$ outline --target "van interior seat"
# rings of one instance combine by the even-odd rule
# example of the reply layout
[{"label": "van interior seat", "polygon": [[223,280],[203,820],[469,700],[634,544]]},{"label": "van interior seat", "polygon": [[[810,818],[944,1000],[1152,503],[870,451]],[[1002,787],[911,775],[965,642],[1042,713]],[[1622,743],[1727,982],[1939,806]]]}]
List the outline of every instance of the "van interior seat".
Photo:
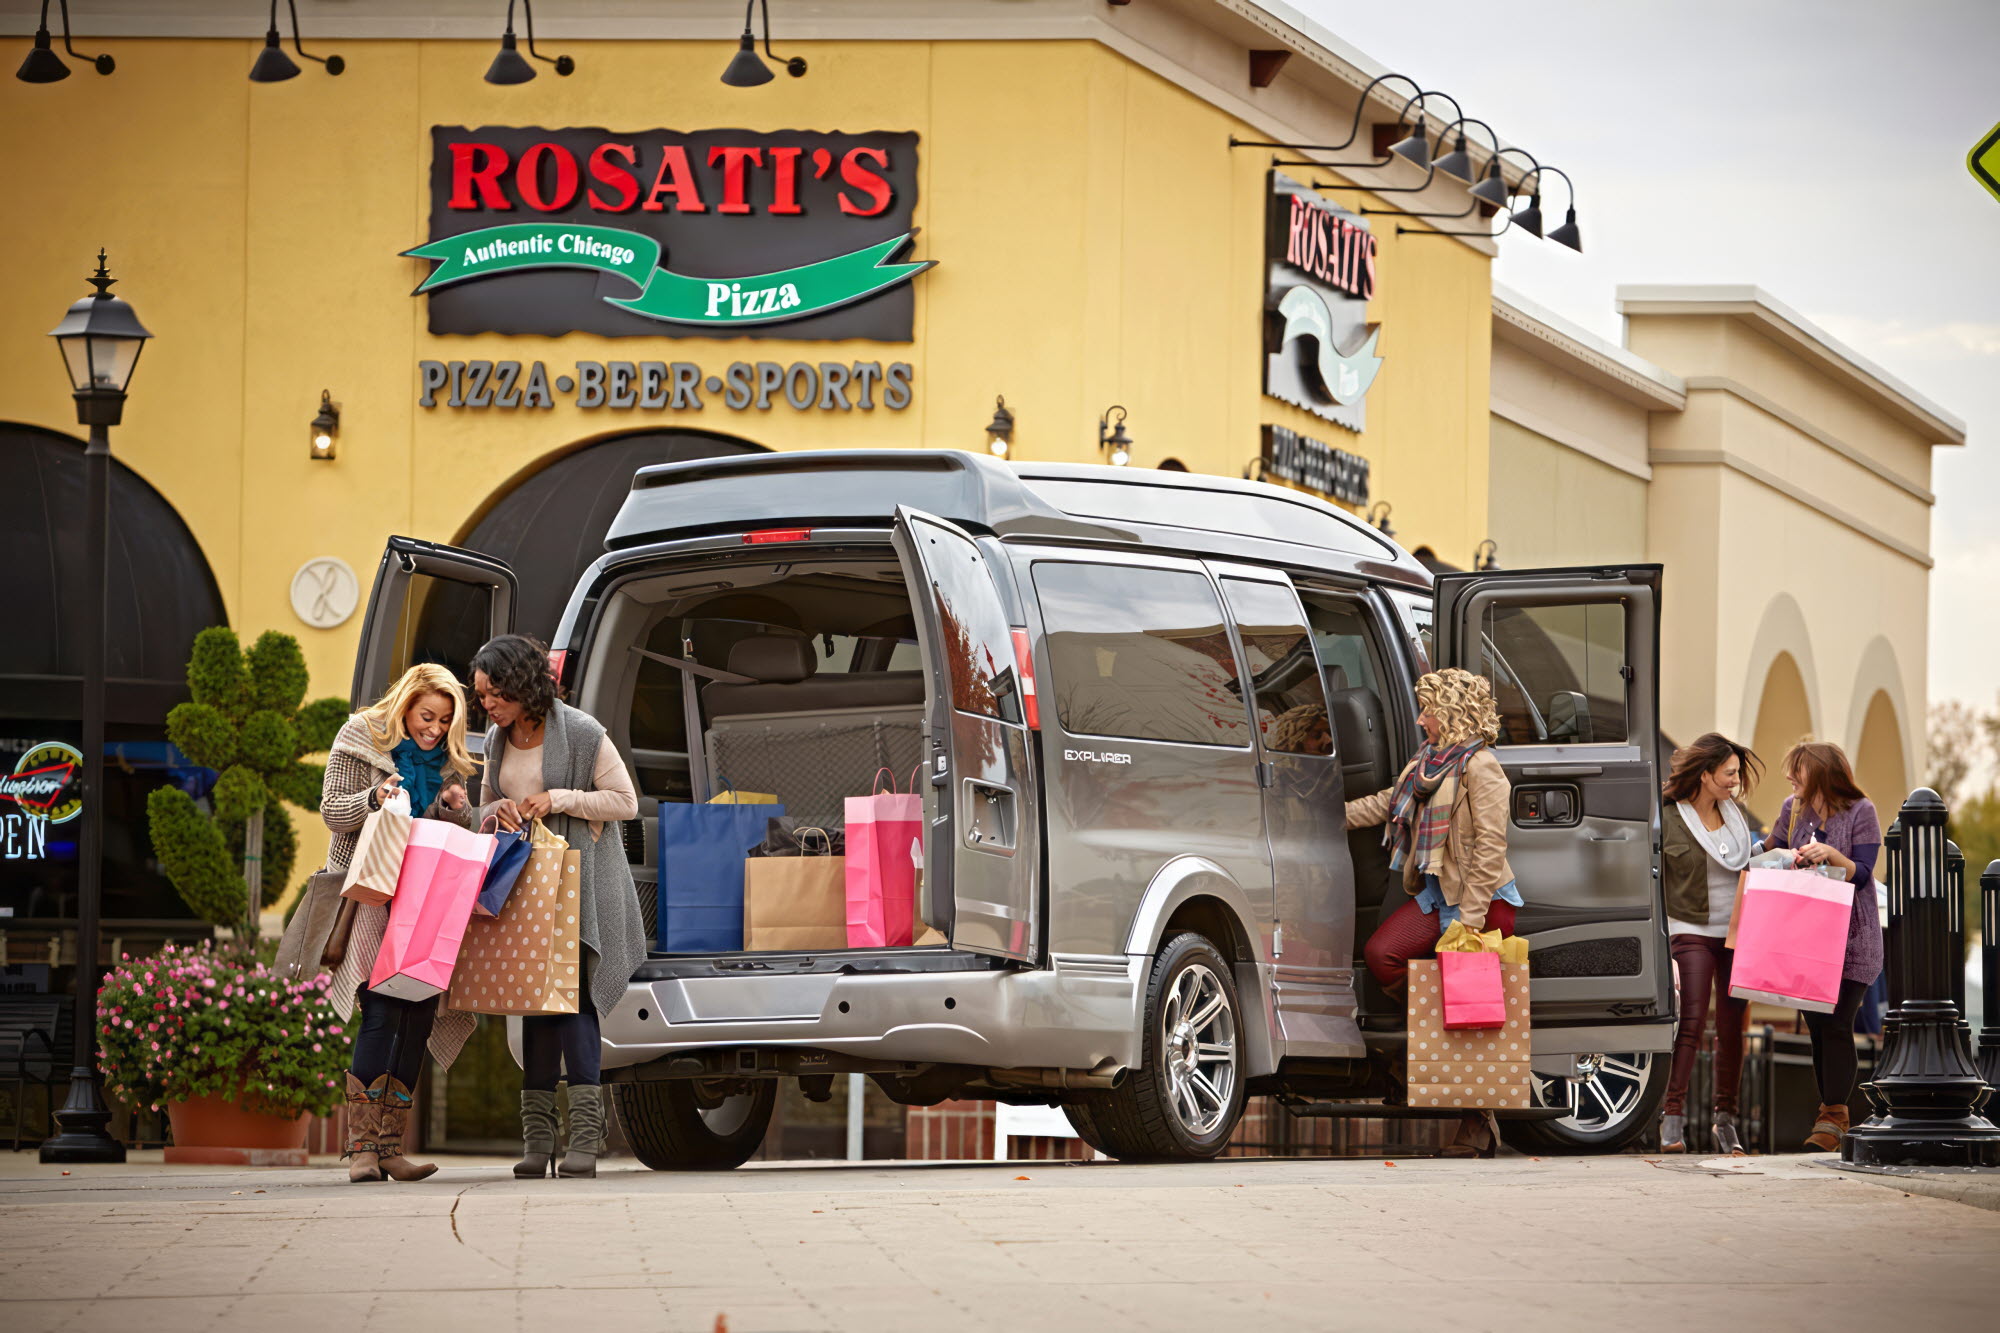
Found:
[{"label": "van interior seat", "polygon": [[925,677],[922,671],[818,673],[814,641],[804,636],[759,633],[739,641],[730,650],[727,670],[753,679],[754,683],[709,682],[701,691],[708,767],[719,790],[724,783],[740,791],[775,794],[798,823],[843,827],[845,797],[868,795],[881,768],[895,772],[899,789],[909,786],[909,773],[920,763]]},{"label": "van interior seat", "polygon": [[1391,784],[1390,751],[1383,704],[1374,690],[1363,687],[1350,687],[1344,667],[1330,666],[1323,670],[1329,715],[1335,734],[1345,797],[1350,800],[1370,795]]}]

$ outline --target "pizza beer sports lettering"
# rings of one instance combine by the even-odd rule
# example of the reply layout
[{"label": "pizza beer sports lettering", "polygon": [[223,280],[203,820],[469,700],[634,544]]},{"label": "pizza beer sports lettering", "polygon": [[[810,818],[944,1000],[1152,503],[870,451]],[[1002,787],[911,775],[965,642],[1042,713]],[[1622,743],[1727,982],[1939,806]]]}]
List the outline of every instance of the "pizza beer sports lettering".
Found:
[{"label": "pizza beer sports lettering", "polygon": [[914,305],[909,281],[933,262],[913,259],[918,136],[912,132],[858,133],[563,129],[434,127],[429,240],[405,254],[436,262],[415,291],[428,300],[431,333],[597,333],[615,336],[745,336],[753,338],[910,340]]}]

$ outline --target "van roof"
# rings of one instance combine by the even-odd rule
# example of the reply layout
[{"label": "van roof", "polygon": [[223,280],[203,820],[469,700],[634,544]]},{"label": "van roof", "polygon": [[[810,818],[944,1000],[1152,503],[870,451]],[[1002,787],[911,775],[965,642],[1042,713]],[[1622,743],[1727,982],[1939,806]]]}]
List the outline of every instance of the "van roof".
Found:
[{"label": "van roof", "polygon": [[1000,536],[1142,545],[1239,559],[1272,561],[1271,542],[1338,554],[1333,564],[1401,583],[1429,587],[1430,576],[1417,561],[1382,533],[1317,497],[1263,483],[1184,472],[1167,472],[1078,464],[1011,464],[964,450],[880,450],[772,451],[642,467],[606,536],[606,548],[615,551],[684,535],[795,524],[852,527],[889,526],[899,504]]}]

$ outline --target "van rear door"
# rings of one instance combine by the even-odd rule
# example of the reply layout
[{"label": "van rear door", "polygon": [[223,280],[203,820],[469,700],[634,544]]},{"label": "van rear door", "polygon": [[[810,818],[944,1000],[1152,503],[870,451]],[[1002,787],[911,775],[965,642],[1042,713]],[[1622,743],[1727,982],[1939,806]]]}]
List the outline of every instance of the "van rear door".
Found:
[{"label": "van rear door", "polygon": [[386,545],[369,598],[359,644],[352,687],[352,704],[358,709],[378,700],[409,666],[422,662],[439,663],[464,682],[472,654],[492,636],[512,631],[517,597],[517,579],[507,564],[481,553],[394,535]]},{"label": "van rear door", "polygon": [[946,931],[954,948],[1032,962],[1038,953],[1039,809],[1009,620],[984,554],[967,532],[933,515],[898,506],[893,539],[908,581],[921,648],[931,679],[927,694],[924,780],[928,820],[925,881],[920,895],[924,921]]},{"label": "van rear door", "polygon": [[[1443,574],[1436,581],[1437,662],[1485,676],[1493,683],[1503,729],[1495,750],[1513,785],[1507,853],[1525,904],[1516,928],[1530,938],[1537,1050],[1547,1049],[1540,1030],[1659,1026],[1673,1014],[1663,901],[1657,875],[1659,808],[1658,638],[1661,566],[1644,566]],[[1631,1034],[1636,1044],[1606,1047],[1600,1030],[1583,1049],[1647,1050],[1658,1044]]]}]

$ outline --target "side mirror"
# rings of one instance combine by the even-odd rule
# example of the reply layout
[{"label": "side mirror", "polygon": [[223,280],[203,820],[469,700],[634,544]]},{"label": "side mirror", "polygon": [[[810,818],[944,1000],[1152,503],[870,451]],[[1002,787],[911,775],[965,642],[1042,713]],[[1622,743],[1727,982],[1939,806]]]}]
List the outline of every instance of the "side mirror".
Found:
[{"label": "side mirror", "polygon": [[1586,695],[1579,691],[1556,691],[1550,696],[1545,714],[1549,740],[1588,743],[1594,740],[1592,720]]}]

